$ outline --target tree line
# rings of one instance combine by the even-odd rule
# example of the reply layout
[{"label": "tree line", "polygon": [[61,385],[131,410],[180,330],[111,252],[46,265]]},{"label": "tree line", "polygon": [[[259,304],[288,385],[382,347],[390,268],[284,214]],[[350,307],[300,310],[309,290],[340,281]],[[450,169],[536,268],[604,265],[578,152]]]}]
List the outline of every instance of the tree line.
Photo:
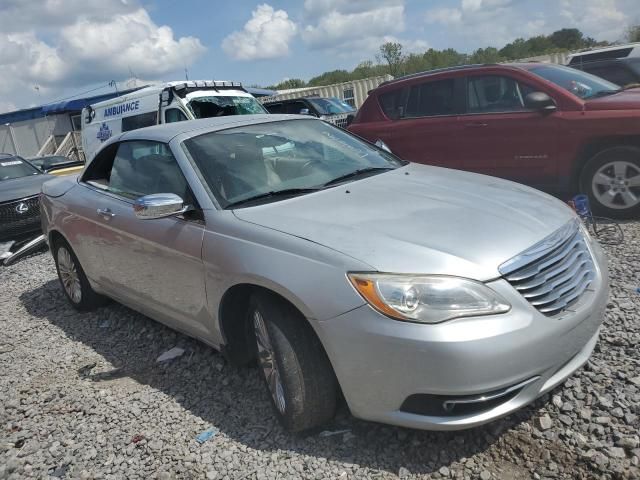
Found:
[{"label": "tree line", "polygon": [[[422,53],[404,53],[402,44],[397,42],[387,42],[381,45],[374,61],[370,60],[362,61],[351,71],[341,69],[325,72],[307,81],[297,78],[293,78],[265,88],[279,90],[328,85],[356,80],[369,77],[390,74],[395,77],[434,69],[469,64],[497,63],[556,53],[610,45],[605,41],[598,41],[583,34],[578,28],[564,28],[547,35],[538,35],[527,39],[519,38],[499,49],[492,47],[480,48],[469,54],[459,52],[452,48],[438,50],[431,48]],[[640,25],[630,27],[627,31],[625,40],[632,42],[640,40]]]}]

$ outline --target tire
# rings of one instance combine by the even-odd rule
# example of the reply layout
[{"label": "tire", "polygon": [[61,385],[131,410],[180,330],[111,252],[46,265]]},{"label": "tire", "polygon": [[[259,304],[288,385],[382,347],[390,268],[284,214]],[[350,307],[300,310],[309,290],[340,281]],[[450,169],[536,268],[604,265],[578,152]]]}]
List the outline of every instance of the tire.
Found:
[{"label": "tire", "polygon": [[106,298],[96,293],[92,288],[75,254],[72,249],[66,241],[60,239],[54,242],[52,251],[58,275],[62,289],[70,304],[78,311],[91,311],[105,304]]},{"label": "tire", "polygon": [[[331,420],[335,415],[338,387],[332,367],[320,342],[304,317],[288,303],[274,296],[260,292],[251,297],[247,320],[253,328],[258,364],[276,416],[284,428],[291,432],[298,432],[319,426]],[[276,368],[268,373],[272,363]]]},{"label": "tire", "polygon": [[632,218],[640,216],[640,148],[629,146],[618,146],[601,151],[589,160],[583,169],[580,176],[580,190],[588,196],[593,212],[602,216],[620,219]]}]

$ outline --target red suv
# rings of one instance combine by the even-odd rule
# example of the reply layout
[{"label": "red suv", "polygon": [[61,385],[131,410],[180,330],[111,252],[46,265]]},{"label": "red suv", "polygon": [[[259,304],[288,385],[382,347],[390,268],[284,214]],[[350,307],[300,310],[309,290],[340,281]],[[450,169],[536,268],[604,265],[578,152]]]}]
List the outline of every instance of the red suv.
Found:
[{"label": "red suv", "polygon": [[506,178],[559,194],[587,193],[594,211],[609,217],[625,218],[640,215],[640,88],[625,90],[598,77],[564,66],[533,63],[456,67],[412,75],[384,83],[371,92],[348,129],[372,142],[388,146],[396,155],[411,161],[472,171]]}]

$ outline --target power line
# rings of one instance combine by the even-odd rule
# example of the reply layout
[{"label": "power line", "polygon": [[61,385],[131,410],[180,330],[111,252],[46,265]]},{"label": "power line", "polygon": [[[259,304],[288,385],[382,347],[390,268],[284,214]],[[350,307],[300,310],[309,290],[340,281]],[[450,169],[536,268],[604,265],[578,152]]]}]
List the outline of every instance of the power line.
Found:
[{"label": "power line", "polygon": [[82,92],[66,97],[57,99],[47,103],[44,105],[47,105],[67,100],[96,91],[105,88],[110,87],[110,83],[108,83],[101,86]]}]

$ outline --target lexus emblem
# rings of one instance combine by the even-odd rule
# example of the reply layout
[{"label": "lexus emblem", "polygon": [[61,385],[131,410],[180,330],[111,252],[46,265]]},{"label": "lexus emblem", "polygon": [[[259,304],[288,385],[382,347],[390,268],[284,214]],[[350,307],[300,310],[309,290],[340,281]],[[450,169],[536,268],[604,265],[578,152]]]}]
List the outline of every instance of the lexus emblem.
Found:
[{"label": "lexus emblem", "polygon": [[29,209],[29,206],[24,202],[20,202],[15,208],[15,209],[18,214],[22,214],[26,213]]}]

